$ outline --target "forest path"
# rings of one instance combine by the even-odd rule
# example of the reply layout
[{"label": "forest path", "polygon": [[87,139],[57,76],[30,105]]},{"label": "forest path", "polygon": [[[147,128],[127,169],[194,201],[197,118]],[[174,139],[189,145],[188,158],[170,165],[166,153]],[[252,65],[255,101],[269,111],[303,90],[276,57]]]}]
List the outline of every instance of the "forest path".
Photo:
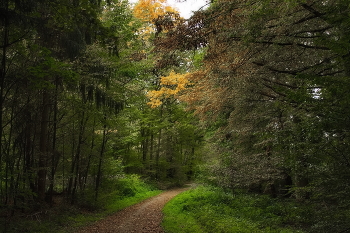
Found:
[{"label": "forest path", "polygon": [[82,229],[77,232],[82,233],[141,233],[148,233],[152,232],[157,233],[162,233],[164,232],[161,226],[162,219],[163,215],[162,213],[162,209],[167,202],[180,193],[190,188],[179,188],[166,191],[156,196],[150,198],[139,203],[124,209],[93,224]]}]

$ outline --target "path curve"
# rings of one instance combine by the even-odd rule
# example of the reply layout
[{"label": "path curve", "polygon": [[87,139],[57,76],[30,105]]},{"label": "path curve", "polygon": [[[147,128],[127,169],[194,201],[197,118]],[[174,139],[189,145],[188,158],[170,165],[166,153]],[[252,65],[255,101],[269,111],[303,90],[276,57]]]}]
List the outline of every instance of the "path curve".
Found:
[{"label": "path curve", "polygon": [[190,188],[182,188],[180,189],[175,189],[164,192],[156,196],[150,198],[139,203],[124,209],[110,216],[82,229],[77,232],[80,233],[138,233],[162,233],[164,232],[161,226],[162,217],[162,210],[165,204],[174,197],[180,193]]}]

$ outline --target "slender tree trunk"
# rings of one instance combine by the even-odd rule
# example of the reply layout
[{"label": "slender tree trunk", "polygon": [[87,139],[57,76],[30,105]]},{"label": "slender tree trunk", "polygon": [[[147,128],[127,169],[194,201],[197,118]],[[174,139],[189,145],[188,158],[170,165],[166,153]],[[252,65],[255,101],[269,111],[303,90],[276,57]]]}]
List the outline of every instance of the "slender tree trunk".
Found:
[{"label": "slender tree trunk", "polygon": [[104,156],[105,148],[107,140],[106,133],[107,135],[107,128],[106,121],[107,119],[105,114],[104,119],[105,123],[103,129],[103,135],[102,142],[99,159],[98,171],[97,173],[95,189],[95,200],[96,202],[98,198],[98,194],[101,180],[102,172],[103,154]]},{"label": "slender tree trunk", "polygon": [[[13,176],[13,196],[14,206],[17,207],[18,207],[18,202],[21,201],[23,206],[24,202],[24,196],[22,195],[18,195],[19,193],[19,189],[21,177],[23,174],[21,170],[20,169],[21,166],[19,166],[23,163],[22,160],[22,153],[20,153],[20,157],[19,155],[17,162],[16,160],[16,166],[13,167],[17,169],[16,170],[15,172],[13,168],[12,178]],[[15,152],[16,148],[14,146],[13,150],[13,154],[15,154]],[[16,174],[17,172],[17,176]],[[15,178],[16,176],[16,180]]]},{"label": "slender tree trunk", "polygon": [[43,90],[42,99],[42,107],[43,107],[41,115],[41,121],[40,142],[39,162],[38,179],[38,197],[41,201],[45,199],[46,184],[47,168],[47,164],[48,142],[48,135],[49,113],[49,95],[47,90]]},{"label": "slender tree trunk", "polygon": [[158,134],[157,145],[156,161],[156,178],[159,178],[159,174],[160,170],[159,165],[160,156],[161,142],[162,133],[162,129],[160,129]]},{"label": "slender tree trunk", "polygon": [[144,129],[144,134],[145,138],[143,142],[143,162],[146,166],[147,160],[147,158],[149,143],[148,130],[146,129]]},{"label": "slender tree trunk", "polygon": [[153,132],[151,132],[150,141],[150,150],[149,155],[150,153],[150,156],[149,160],[150,158],[149,168],[153,175],[153,163],[154,163],[153,159],[153,155],[154,151],[153,153],[154,147],[153,149],[154,145],[154,136]]},{"label": "slender tree trunk", "polygon": [[[5,82],[7,63],[6,65],[7,49],[8,42],[9,28],[9,20],[7,15],[3,14],[3,20],[4,24],[3,31],[3,38],[2,44],[3,42],[2,53],[1,61],[0,76],[0,173],[1,173],[3,154],[3,121],[4,101],[4,94]],[[7,1],[3,3],[4,7],[4,12],[8,12],[8,1]],[[0,187],[2,187],[1,182],[0,180]]]},{"label": "slender tree trunk", "polygon": [[66,197],[66,191],[67,193],[66,187],[66,185],[65,178],[66,180],[65,173],[66,175],[65,170],[65,165],[64,167],[65,163],[65,143],[62,143],[62,165],[63,163],[62,170],[62,190],[65,197]]},{"label": "slender tree trunk", "polygon": [[7,205],[8,203],[8,198],[9,200],[8,193],[8,183],[9,177],[8,179],[9,164],[7,161],[5,164],[5,178],[4,176],[5,182],[5,187],[4,196],[5,194],[4,201],[4,205]]},{"label": "slender tree trunk", "polygon": [[[10,188],[10,196],[13,200],[14,206],[17,206],[17,194],[18,181],[19,180],[15,181],[16,172],[19,176],[20,172],[19,166],[23,153],[21,153],[21,148],[20,144],[16,143],[13,142],[14,128],[15,108],[18,106],[14,98],[11,105],[10,119],[8,123],[10,126],[7,137],[7,145],[6,156],[7,158],[6,163],[10,164],[10,184],[9,182]],[[16,153],[17,149],[19,151]],[[15,171],[16,166],[17,170]]]},{"label": "slender tree trunk", "polygon": [[56,77],[55,88],[54,112],[53,121],[53,128],[52,149],[51,168],[50,178],[49,193],[48,200],[51,206],[53,205],[53,192],[54,186],[55,174],[57,166],[58,163],[57,164],[56,160],[58,161],[59,157],[59,153],[56,152],[57,131],[57,127],[58,121],[57,123],[58,117],[57,118],[58,112],[58,106],[57,108],[58,100],[58,84],[57,79]]},{"label": "slender tree trunk", "polygon": [[74,174],[74,170],[75,170],[74,179],[74,183],[72,189],[72,203],[74,203],[75,199],[75,195],[77,190],[78,182],[78,181],[80,174],[81,147],[83,142],[83,138],[85,131],[86,122],[88,121],[88,117],[87,116],[85,120],[85,110],[84,110],[82,115],[79,127],[79,133],[78,140],[77,149],[75,157],[75,169],[74,168],[73,171]]},{"label": "slender tree trunk", "polygon": [[[73,180],[74,177],[73,177],[75,166],[76,159],[75,154],[75,142],[76,142],[74,133],[72,133],[71,138],[72,142],[71,155],[71,161],[72,161],[70,165],[71,169],[70,168],[67,190],[67,198],[70,198],[72,192]],[[75,132],[75,125],[73,121],[72,132]]]},{"label": "slender tree trunk", "polygon": [[[5,143],[0,143],[4,145],[3,146],[2,149],[5,157],[6,169],[6,178],[5,176],[6,182],[6,186],[5,184],[6,192],[6,197],[5,202],[7,203],[9,199],[9,198],[13,198],[13,194],[14,194],[13,190],[14,184],[13,185],[14,178],[13,176],[16,157],[15,154],[15,143],[12,143],[13,131],[13,121],[14,119],[15,105],[13,101],[10,114],[11,119],[8,123],[10,126],[7,137],[4,136],[3,141]],[[10,182],[7,181],[10,180]],[[10,171],[10,176],[9,174]]]},{"label": "slender tree trunk", "polygon": [[31,120],[31,116],[29,112],[27,114],[27,120],[25,128],[25,146],[24,155],[25,159],[24,164],[24,172],[25,176],[24,178],[28,180],[30,188],[30,189],[34,194],[35,190],[35,187],[33,173],[32,169],[33,165],[32,162],[33,158],[33,154],[32,152],[33,148],[32,129],[33,131]]},{"label": "slender tree trunk", "polygon": [[[160,155],[161,145],[162,129],[159,129],[158,137],[157,141],[157,145],[156,160],[156,178],[160,178],[159,176],[160,171],[159,164]],[[163,115],[163,105],[161,105],[160,114],[160,119],[162,119]]]},{"label": "slender tree trunk", "polygon": [[86,186],[88,176],[89,172],[91,159],[93,155],[93,150],[95,146],[95,130],[96,122],[96,118],[95,116],[92,130],[92,136],[93,134],[91,142],[90,151],[86,167],[85,175],[84,177],[83,190],[83,192]]},{"label": "slender tree trunk", "polygon": [[141,128],[141,137],[143,138],[142,143],[142,160],[145,165],[147,158],[148,142],[147,136],[147,132],[146,128],[142,127]]}]

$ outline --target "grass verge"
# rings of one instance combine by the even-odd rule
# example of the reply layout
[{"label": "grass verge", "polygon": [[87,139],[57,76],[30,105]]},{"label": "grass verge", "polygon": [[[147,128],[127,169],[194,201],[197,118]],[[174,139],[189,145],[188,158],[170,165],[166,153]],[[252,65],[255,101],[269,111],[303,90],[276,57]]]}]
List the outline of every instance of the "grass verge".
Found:
[{"label": "grass verge", "polygon": [[[269,196],[243,193],[227,193],[223,190],[218,188],[199,186],[198,188],[187,191],[178,195],[167,204],[163,210],[164,214],[163,227],[167,233],[200,233],[205,232],[228,233],[236,232],[237,233],[286,233],[303,232],[293,225],[294,219],[305,215],[304,211],[288,202],[270,198]],[[299,223],[303,221],[299,219]]]}]

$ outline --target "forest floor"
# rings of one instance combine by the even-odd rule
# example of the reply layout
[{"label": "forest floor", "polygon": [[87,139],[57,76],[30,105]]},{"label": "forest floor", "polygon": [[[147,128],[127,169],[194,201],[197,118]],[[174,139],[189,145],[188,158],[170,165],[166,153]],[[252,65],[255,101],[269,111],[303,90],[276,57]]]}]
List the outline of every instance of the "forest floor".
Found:
[{"label": "forest floor", "polygon": [[164,232],[161,226],[162,218],[163,217],[162,210],[165,204],[178,194],[190,188],[179,188],[166,191],[158,195],[136,204],[94,223],[79,230],[78,233],[109,233],[113,232],[124,233],[150,233],[148,232],[156,233],[160,233]]}]

